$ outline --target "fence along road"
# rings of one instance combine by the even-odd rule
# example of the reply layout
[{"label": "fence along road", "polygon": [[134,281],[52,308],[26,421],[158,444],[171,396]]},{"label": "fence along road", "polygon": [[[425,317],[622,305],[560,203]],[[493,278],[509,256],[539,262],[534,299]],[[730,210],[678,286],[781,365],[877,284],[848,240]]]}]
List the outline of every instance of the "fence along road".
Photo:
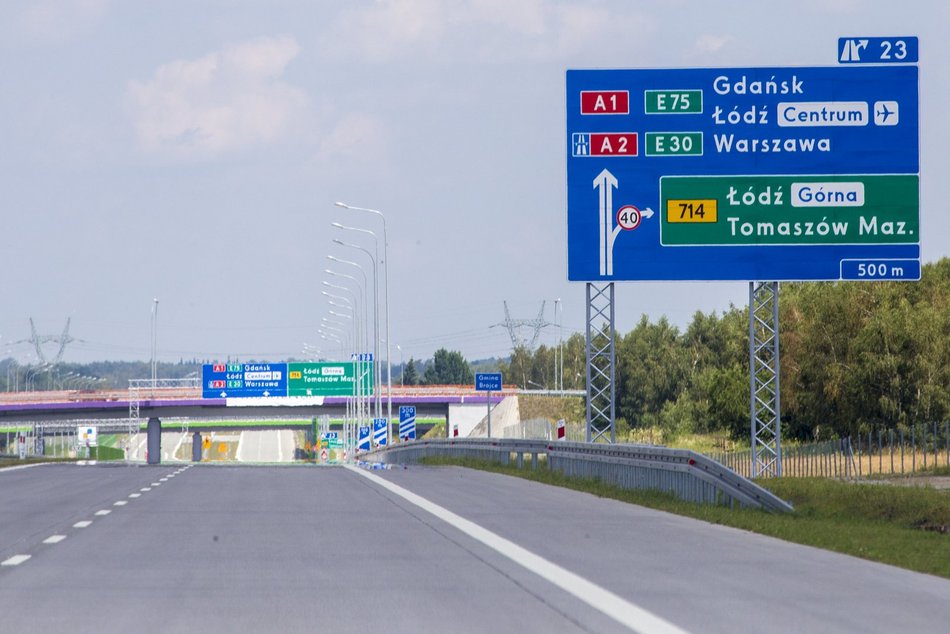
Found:
[{"label": "fence along road", "polygon": [[[520,479],[451,467],[411,467],[358,474],[344,468],[187,466],[157,487],[151,485],[174,473],[170,467],[53,465],[0,473],[0,507],[19,511],[0,514],[0,553],[19,564],[0,567],[1,595],[13,607],[0,617],[3,631],[148,632],[208,631],[471,632],[501,631],[612,632],[632,631],[599,605],[518,561],[379,482],[380,478],[570,574],[571,578],[607,591],[643,618],[633,631],[657,632],[667,625],[692,633],[833,631],[837,632],[942,631],[950,618],[950,581]],[[65,537],[56,543],[43,543],[53,534]]]}]

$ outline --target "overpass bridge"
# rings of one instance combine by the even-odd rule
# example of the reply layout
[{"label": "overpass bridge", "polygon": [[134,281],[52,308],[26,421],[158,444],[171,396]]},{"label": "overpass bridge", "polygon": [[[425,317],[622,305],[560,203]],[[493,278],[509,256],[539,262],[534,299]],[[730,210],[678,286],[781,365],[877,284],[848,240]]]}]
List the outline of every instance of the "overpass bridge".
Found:
[{"label": "overpass bridge", "polygon": [[[322,416],[339,417],[346,415],[349,397],[337,397],[202,398],[200,388],[158,388],[145,390],[63,391],[0,393],[0,424],[35,423],[81,420],[111,422],[127,425],[130,419],[171,418],[202,420],[258,420],[262,418],[296,420]],[[519,389],[510,387],[490,395],[460,386],[393,387],[392,402],[398,413],[398,406],[414,406],[419,418],[442,418],[448,423],[447,430],[458,421],[480,415],[510,396],[517,396]],[[134,409],[139,416],[129,416]]]},{"label": "overpass bridge", "polygon": [[[64,437],[76,435],[78,427],[95,425],[98,433],[122,435],[127,459],[145,458],[142,424],[148,421],[148,433],[156,450],[149,455],[163,455],[161,436],[177,447],[186,435],[194,441],[198,432],[238,433],[234,454],[240,456],[239,448],[246,445],[269,444],[273,433],[282,437],[285,444],[295,444],[288,430],[310,430],[312,418],[347,419],[350,398],[341,397],[202,398],[201,387],[137,387],[126,390],[81,391],[76,390],[0,393],[0,429],[6,427],[6,434],[0,441],[0,453],[13,453],[21,451],[17,443],[25,445],[27,454],[49,452],[51,446],[42,439],[52,440],[56,447],[71,445]],[[392,401],[397,413],[400,406],[415,406],[420,433],[426,430],[425,419],[445,420],[445,433],[466,436],[486,417],[487,411],[518,392],[515,387],[489,394],[458,386],[415,386],[393,389]],[[294,453],[279,452],[280,460]],[[351,434],[356,434],[350,412]]]}]

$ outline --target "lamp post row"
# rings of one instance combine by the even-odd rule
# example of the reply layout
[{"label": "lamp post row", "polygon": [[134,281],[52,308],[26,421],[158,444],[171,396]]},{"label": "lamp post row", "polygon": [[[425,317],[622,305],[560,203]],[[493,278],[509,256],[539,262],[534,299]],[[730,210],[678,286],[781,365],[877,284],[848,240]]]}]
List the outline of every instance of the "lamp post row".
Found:
[{"label": "lamp post row", "polygon": [[[378,368],[379,350],[379,293],[378,284],[380,264],[385,264],[384,292],[385,320],[387,399],[387,420],[386,431],[388,444],[392,442],[391,433],[392,411],[391,341],[390,330],[388,280],[389,276],[388,241],[385,215],[379,210],[362,207],[352,206],[342,202],[335,202],[336,206],[350,210],[373,214],[379,216],[382,221],[383,235],[383,258],[379,258],[377,235],[372,230],[343,225],[339,223],[330,223],[333,227],[343,230],[369,234],[373,237],[375,255],[359,245],[351,244],[335,239],[333,243],[361,250],[369,256],[373,264],[374,282],[373,296],[374,300],[374,363]],[[381,407],[379,373],[376,372],[376,405],[377,417]],[[349,262],[349,264],[359,267],[357,263]],[[328,256],[337,262],[342,260]],[[364,273],[364,288],[366,282]]]}]

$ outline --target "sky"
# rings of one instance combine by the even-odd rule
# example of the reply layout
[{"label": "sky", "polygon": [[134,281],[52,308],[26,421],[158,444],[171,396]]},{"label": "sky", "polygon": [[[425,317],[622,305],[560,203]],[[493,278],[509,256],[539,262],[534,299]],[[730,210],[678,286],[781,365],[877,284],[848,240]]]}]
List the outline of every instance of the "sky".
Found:
[{"label": "sky", "polygon": [[[544,301],[544,321],[561,323],[563,336],[585,328],[585,284],[567,281],[565,74],[566,69],[834,65],[838,36],[916,36],[920,37],[922,257],[926,263],[948,256],[950,223],[938,185],[950,162],[945,149],[950,133],[944,105],[950,96],[950,4],[942,1],[800,0],[795,2],[647,0],[4,0],[0,6],[0,356],[35,365],[29,319],[41,335],[58,335],[71,320],[64,362],[150,359],[153,309],[158,298],[156,348],[159,361],[339,357],[354,348],[334,340],[338,309],[322,291],[348,296],[323,284],[361,285],[324,270],[361,277],[357,267],[328,260],[329,255],[362,265],[373,296],[372,254],[379,248],[379,294],[387,284],[393,363],[427,357],[443,346],[472,360],[510,354],[511,342],[503,323],[506,301],[512,319],[535,320]],[[645,315],[686,327],[695,311],[721,311],[748,303],[747,283],[617,283],[616,323],[623,334]],[[379,216],[334,206],[336,201],[384,212],[387,247]],[[553,345],[559,329],[547,326],[539,342]],[[381,337],[385,337],[385,301],[380,304]],[[57,346],[47,342],[43,354],[54,357]],[[331,222],[374,232],[338,229]]]}]

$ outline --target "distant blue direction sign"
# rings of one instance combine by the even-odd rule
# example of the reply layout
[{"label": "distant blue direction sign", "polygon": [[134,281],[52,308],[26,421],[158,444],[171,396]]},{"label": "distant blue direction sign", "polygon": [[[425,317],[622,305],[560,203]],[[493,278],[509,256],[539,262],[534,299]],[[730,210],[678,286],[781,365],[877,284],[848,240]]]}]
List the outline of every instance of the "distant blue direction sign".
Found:
[{"label": "distant blue direction sign", "polygon": [[480,391],[502,391],[502,373],[475,373],[475,390]]},{"label": "distant blue direction sign", "polygon": [[403,440],[416,440],[416,410],[415,406],[400,406],[399,411],[399,437]]},{"label": "distant blue direction sign", "polygon": [[[845,65],[829,67],[611,70],[568,70],[567,77],[568,278],[573,281],[676,280],[767,280],[918,279],[920,269],[918,68],[914,65]],[[884,262],[893,262],[881,276],[861,275]]]},{"label": "distant blue direction sign", "polygon": [[376,446],[385,446],[387,443],[387,419],[383,418],[375,418],[373,421],[373,441]]},{"label": "distant blue direction sign", "polygon": [[280,363],[276,364],[214,364],[202,365],[202,398],[230,398],[287,396],[287,364]]},{"label": "distant blue direction sign", "polygon": [[369,451],[371,448],[371,426],[360,426],[358,429],[358,440],[357,451]]},{"label": "distant blue direction sign", "polygon": [[917,63],[919,58],[918,49],[918,39],[915,35],[905,37],[844,37],[838,39],[838,61],[843,64],[888,64]]}]

